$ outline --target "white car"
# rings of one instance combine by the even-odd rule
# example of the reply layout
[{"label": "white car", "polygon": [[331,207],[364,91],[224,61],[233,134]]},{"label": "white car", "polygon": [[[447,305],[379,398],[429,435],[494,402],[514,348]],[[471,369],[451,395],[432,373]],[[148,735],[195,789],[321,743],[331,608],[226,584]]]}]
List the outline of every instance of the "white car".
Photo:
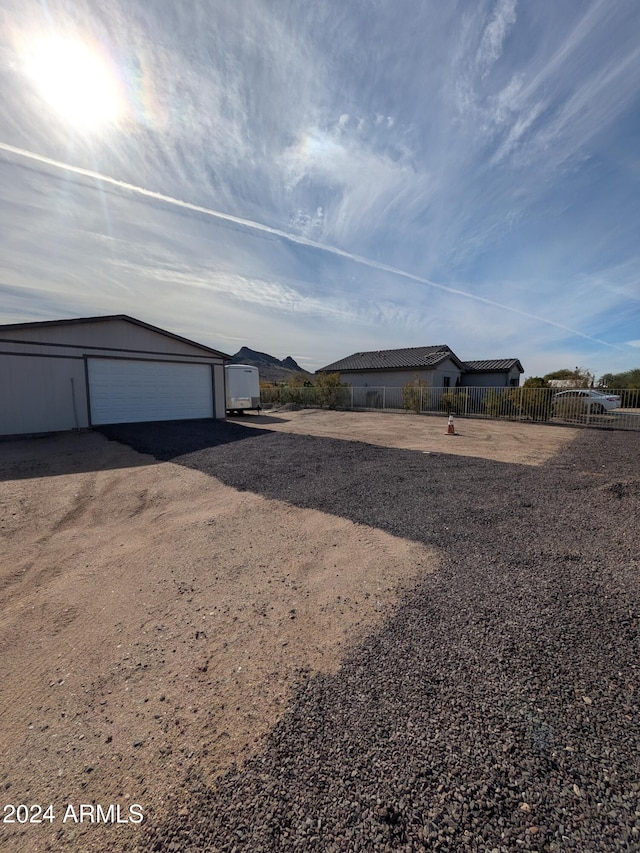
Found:
[{"label": "white car", "polygon": [[579,413],[592,414],[603,414],[620,406],[621,400],[619,395],[608,394],[592,389],[574,389],[555,394],[553,400],[553,409],[558,414],[571,410],[573,414]]}]

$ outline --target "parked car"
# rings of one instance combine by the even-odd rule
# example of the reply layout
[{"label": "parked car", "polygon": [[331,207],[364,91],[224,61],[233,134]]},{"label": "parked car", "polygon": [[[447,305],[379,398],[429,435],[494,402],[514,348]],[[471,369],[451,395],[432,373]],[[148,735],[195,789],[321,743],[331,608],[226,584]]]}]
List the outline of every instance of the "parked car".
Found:
[{"label": "parked car", "polygon": [[620,395],[608,394],[592,389],[576,389],[558,393],[554,395],[552,406],[552,414],[559,416],[573,416],[585,414],[600,415],[619,407],[621,402]]}]

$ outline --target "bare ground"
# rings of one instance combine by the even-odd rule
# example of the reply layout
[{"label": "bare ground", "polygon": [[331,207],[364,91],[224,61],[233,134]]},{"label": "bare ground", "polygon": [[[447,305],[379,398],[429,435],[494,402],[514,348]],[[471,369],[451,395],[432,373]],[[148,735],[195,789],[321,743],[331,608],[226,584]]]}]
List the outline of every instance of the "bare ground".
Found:
[{"label": "bare ground", "polygon": [[[588,632],[603,620],[589,617],[589,608],[625,607],[633,584],[608,566],[605,545],[582,544],[557,538],[579,511],[599,524],[588,529],[593,541],[613,506],[620,531],[628,530],[637,489],[637,462],[630,452],[634,436],[591,437],[569,429],[457,419],[457,436],[446,436],[446,419],[407,415],[301,411],[249,417],[220,429],[227,447],[213,448],[193,430],[135,431],[139,447],[154,449],[155,458],[95,434],[0,444],[0,589],[0,649],[3,660],[0,777],[5,803],[53,803],[57,815],[53,825],[0,825],[2,851],[166,849],[234,849],[241,831],[252,837],[236,849],[263,850],[282,802],[292,816],[315,787],[314,749],[327,752],[360,736],[361,724],[390,726],[408,714],[425,724],[408,693],[412,677],[423,702],[434,696],[433,719],[455,709],[461,668],[479,694],[495,663],[483,646],[527,639],[539,612],[565,613],[552,585],[558,583],[572,608],[560,617],[564,630]],[[66,804],[142,804],[146,827],[62,824]],[[360,741],[357,777],[345,786],[345,767],[324,766],[327,798],[336,782],[346,801],[334,810],[337,821],[361,795],[360,780],[379,779],[376,756]],[[527,659],[527,683],[539,685],[538,705],[545,706],[545,691],[559,689],[539,664],[583,678],[581,657],[564,661],[565,646],[554,637],[552,649]],[[480,727],[472,736],[479,745],[488,731],[507,773],[518,756],[509,745],[520,723],[504,712],[499,728]],[[354,718],[315,743],[316,714],[334,701]],[[585,573],[592,568],[608,591],[580,615]],[[364,640],[373,636],[381,661],[365,672],[356,654],[342,679],[342,668]],[[301,849],[353,849],[330,821],[331,836],[309,837]],[[381,824],[395,850],[404,817],[390,818],[385,810]],[[426,757],[410,750],[401,764],[393,760],[386,769],[400,776]],[[310,774],[301,800],[285,761]],[[579,688],[578,703],[595,714],[597,688]],[[503,696],[521,689],[514,651],[514,672],[499,686]],[[444,675],[432,680],[420,673],[430,659],[440,660]],[[635,734],[622,723],[619,767]],[[437,791],[458,796],[454,770]],[[411,589],[432,578],[419,606]],[[523,830],[527,848],[535,848],[534,827]],[[622,660],[628,647],[614,638],[611,647]],[[529,531],[523,544],[512,540],[518,526]],[[555,788],[541,789],[539,812]],[[353,441],[399,451],[372,452]],[[633,476],[621,479],[619,471],[630,463]],[[254,761],[246,778],[236,769]],[[468,491],[450,495],[453,481]],[[293,701],[322,696],[294,709]],[[396,610],[403,599],[411,620]],[[559,458],[558,473],[543,469]],[[511,601],[504,620],[499,601]],[[288,730],[309,725],[303,737]],[[445,551],[452,549],[445,582]],[[564,477],[568,482],[546,507]],[[482,698],[484,714],[495,701]],[[393,790],[391,775],[379,786]],[[276,849],[290,849],[284,836]],[[582,728],[568,738],[577,744]],[[590,831],[593,817],[581,818]]]},{"label": "bare ground", "polygon": [[[206,475],[166,462],[160,463],[95,433],[0,444],[0,530],[3,542],[0,572],[0,648],[3,664],[1,708],[2,754],[0,777],[5,803],[54,804],[54,825],[0,826],[3,850],[46,850],[49,842],[72,849],[100,849],[115,843],[114,828],[61,822],[67,804],[96,803],[142,804],[147,818],[181,808],[185,771],[197,761],[210,781],[254,750],[285,709],[294,684],[316,672],[335,672],[346,649],[389,612],[401,585],[438,567],[435,551],[344,519],[233,489]],[[119,850],[138,830],[121,825],[116,828]]]},{"label": "bare ground", "polygon": [[459,455],[527,465],[538,465],[546,461],[575,438],[575,429],[547,425],[489,420],[454,418],[455,435],[449,435],[447,418],[438,416],[419,416],[409,413],[361,412],[304,409],[299,411],[274,410],[259,416],[247,415],[239,421],[243,425],[284,432],[363,442],[384,447]]}]

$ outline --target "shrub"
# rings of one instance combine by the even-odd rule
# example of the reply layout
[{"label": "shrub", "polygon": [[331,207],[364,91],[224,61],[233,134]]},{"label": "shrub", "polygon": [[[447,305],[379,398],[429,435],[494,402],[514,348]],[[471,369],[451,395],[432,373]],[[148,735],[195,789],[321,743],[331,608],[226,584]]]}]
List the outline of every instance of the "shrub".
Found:
[{"label": "shrub", "polygon": [[540,421],[547,421],[551,415],[552,399],[552,392],[544,387],[523,387],[503,389],[504,391],[491,389],[487,395],[484,402],[485,413],[491,417]]},{"label": "shrub", "polygon": [[403,406],[406,410],[413,411],[420,414],[422,399],[422,389],[426,387],[426,382],[417,378],[405,384],[402,389],[403,402]]},{"label": "shrub", "polygon": [[579,419],[587,413],[587,404],[584,398],[576,397],[561,397],[553,402],[553,415],[556,417],[569,420],[575,419]]},{"label": "shrub", "polygon": [[346,407],[348,404],[348,386],[340,381],[340,373],[319,374],[315,387],[316,391],[316,402],[319,406],[334,409],[340,406]]},{"label": "shrub", "polygon": [[469,397],[468,393],[463,391],[453,391],[449,390],[444,392],[440,399],[439,406],[440,410],[453,414],[459,415],[467,412]]},{"label": "shrub", "polygon": [[517,417],[518,412],[513,393],[513,389],[498,390],[490,389],[485,398],[484,403],[485,413],[491,417],[500,418],[510,418]]},{"label": "shrub", "polygon": [[552,401],[552,392],[543,386],[539,387],[532,386],[530,387],[524,387],[518,391],[518,404],[520,412],[520,417],[535,421],[547,421],[551,415]]}]

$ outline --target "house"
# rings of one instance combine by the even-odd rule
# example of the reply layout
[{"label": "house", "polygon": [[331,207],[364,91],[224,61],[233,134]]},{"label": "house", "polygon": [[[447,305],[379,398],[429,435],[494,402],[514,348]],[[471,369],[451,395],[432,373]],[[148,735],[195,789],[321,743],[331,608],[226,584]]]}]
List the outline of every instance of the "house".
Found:
[{"label": "house", "polygon": [[525,371],[518,358],[509,359],[495,359],[468,361],[464,362],[465,371],[460,384],[465,387],[518,387],[520,383],[520,375]]},{"label": "house", "polygon": [[355,353],[317,370],[316,373],[340,373],[341,381],[356,387],[400,387],[414,380],[424,380],[427,386],[440,387],[452,387],[458,384],[464,369],[463,364],[447,345],[443,345],[430,346]]},{"label": "house", "polygon": [[560,390],[577,389],[585,387],[585,379],[581,377],[582,378],[568,379],[554,379],[548,380],[549,387]]},{"label": "house", "polygon": [[320,368],[316,373],[340,373],[341,381],[354,387],[401,387],[415,380],[424,382],[425,387],[440,388],[465,386],[496,387],[518,386],[523,368],[518,359],[499,359],[462,362],[448,345],[440,345],[365,352],[358,352]]},{"label": "house", "polygon": [[210,418],[226,418],[224,365],[228,355],[126,315],[107,316],[0,325],[0,436],[29,435],[85,428],[97,425],[131,422]]}]

